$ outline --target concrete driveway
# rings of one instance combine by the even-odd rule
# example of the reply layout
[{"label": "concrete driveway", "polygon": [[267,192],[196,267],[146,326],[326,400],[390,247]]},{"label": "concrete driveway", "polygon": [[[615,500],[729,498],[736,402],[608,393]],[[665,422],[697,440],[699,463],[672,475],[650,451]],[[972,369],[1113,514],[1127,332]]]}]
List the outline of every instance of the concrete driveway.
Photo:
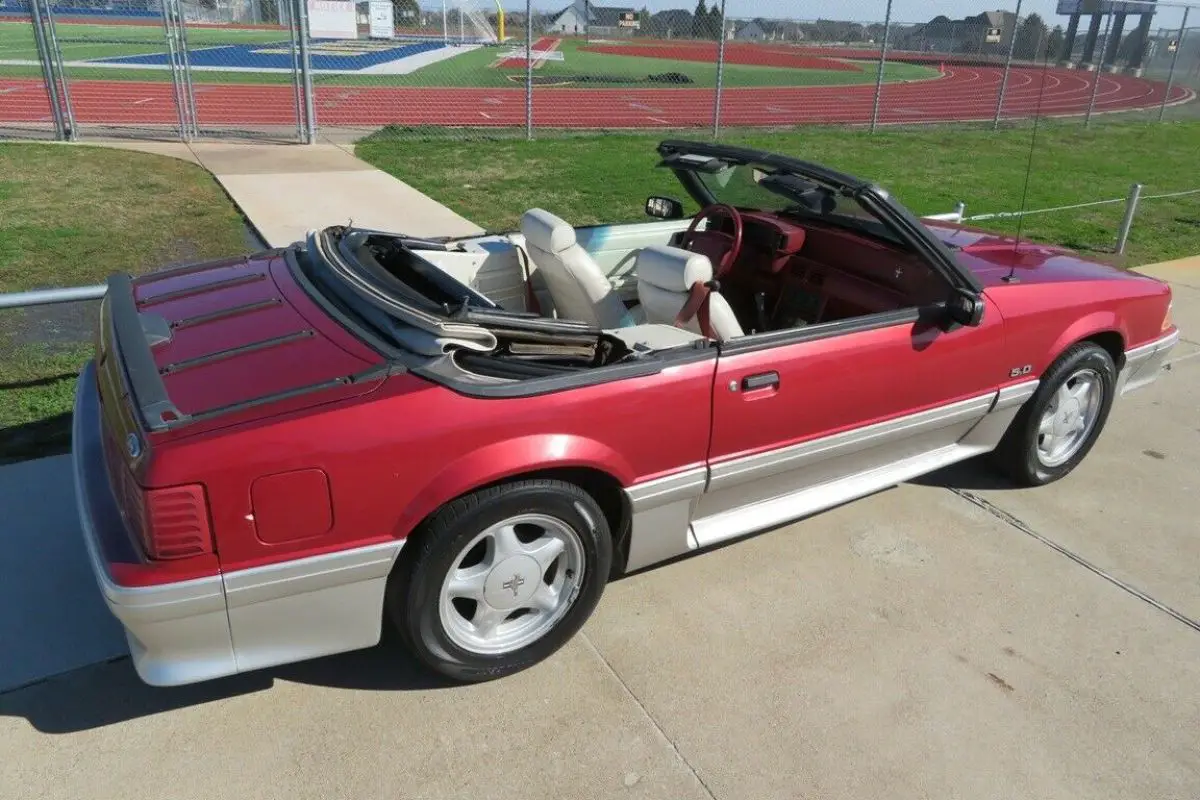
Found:
[{"label": "concrete driveway", "polygon": [[[440,688],[411,666],[395,645],[199,686],[168,690],[144,687],[122,657],[0,694],[0,797],[123,798],[532,798],[889,798],[1194,798],[1200,795],[1200,694],[1200,577],[1200,469],[1200,349],[1193,340],[1179,345],[1174,366],[1157,384],[1118,403],[1105,434],[1083,466],[1065,481],[1037,490],[1010,489],[977,465],[963,465],[784,528],[613,583],[584,634],[546,664],[498,683],[464,688]],[[91,606],[40,618],[47,637],[82,641],[101,657],[109,643]],[[1176,274],[1176,316],[1187,338],[1200,333],[1200,272]],[[2,658],[30,646],[10,640]]]}]

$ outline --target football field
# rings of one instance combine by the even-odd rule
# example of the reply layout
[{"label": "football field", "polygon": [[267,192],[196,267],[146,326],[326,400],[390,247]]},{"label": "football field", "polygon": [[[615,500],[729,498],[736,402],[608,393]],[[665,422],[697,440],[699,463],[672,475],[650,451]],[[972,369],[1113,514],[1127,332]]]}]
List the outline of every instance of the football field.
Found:
[{"label": "football field", "polygon": [[[524,60],[511,58],[521,42],[486,45],[459,42],[453,36],[447,41],[432,37],[385,40],[313,40],[310,63],[317,82],[329,85],[395,85],[419,87],[510,87],[525,80]],[[627,86],[635,84],[704,88],[716,86],[715,54],[677,46],[666,48],[656,43],[617,46],[566,39],[558,41],[554,58],[535,63],[538,84],[587,88]],[[99,80],[169,80],[169,57],[161,26],[150,24],[81,24],[60,22],[55,26],[68,78]],[[187,32],[188,55],[194,81],[202,83],[275,83],[291,81],[292,55],[287,30],[190,26]],[[762,48],[761,62],[726,63],[723,79],[726,86],[810,86],[872,83],[877,75],[874,62],[850,60],[812,60],[814,68],[792,65],[771,49]],[[29,77],[40,75],[32,26],[26,22],[0,22],[0,76]],[[937,77],[937,70],[924,66],[891,62],[885,69],[884,81],[917,80]]]}]

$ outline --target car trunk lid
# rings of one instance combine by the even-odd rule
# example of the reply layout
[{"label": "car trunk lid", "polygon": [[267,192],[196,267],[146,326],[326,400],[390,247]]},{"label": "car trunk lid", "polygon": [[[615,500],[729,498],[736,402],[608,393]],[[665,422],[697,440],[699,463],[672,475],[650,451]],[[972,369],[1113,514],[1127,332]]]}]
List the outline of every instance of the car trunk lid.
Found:
[{"label": "car trunk lid", "polygon": [[135,412],[119,425],[119,433],[128,438],[134,424],[149,435],[185,428],[190,432],[245,421],[369,391],[385,376],[383,357],[356,340],[319,309],[291,277],[283,253],[274,251],[256,256],[184,266],[132,278],[123,274],[110,277],[102,314],[98,356],[102,391],[107,383],[110,404],[115,392]]}]

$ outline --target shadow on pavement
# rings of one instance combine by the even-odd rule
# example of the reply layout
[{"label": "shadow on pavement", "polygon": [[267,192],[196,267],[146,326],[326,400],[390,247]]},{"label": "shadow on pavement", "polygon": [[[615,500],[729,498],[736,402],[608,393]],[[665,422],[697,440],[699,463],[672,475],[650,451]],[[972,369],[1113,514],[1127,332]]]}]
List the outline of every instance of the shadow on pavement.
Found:
[{"label": "shadow on pavement", "polygon": [[[70,452],[72,415],[68,412],[48,418],[0,429],[0,465],[66,453]],[[19,384],[0,384],[0,392],[18,385]],[[60,378],[44,379],[48,382],[57,382]],[[34,385],[35,381],[19,385],[23,386]]]},{"label": "shadow on pavement", "polygon": [[968,490],[1009,490],[1019,488],[1000,474],[997,470],[989,464],[985,456],[958,463],[908,481],[913,485]]},{"label": "shadow on pavement", "polygon": [[141,681],[127,657],[87,667],[0,695],[0,716],[25,718],[36,731],[49,734],[63,734],[90,730],[167,712],[270,690],[277,680],[330,688],[363,691],[423,691],[454,687],[417,664],[392,635],[387,635],[377,647],[181,687],[151,687]]}]

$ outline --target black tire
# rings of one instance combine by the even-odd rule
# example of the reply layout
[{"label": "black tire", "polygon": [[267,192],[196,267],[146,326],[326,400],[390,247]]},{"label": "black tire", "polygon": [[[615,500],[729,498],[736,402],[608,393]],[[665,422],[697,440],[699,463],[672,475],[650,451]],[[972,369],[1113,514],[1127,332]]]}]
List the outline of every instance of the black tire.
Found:
[{"label": "black tire", "polygon": [[[388,586],[386,610],[408,649],[426,666],[456,682],[477,682],[495,679],[519,672],[549,657],[574,636],[597,607],[612,567],[612,540],[607,520],[594,499],[578,486],[559,480],[539,479],[518,481],[482,490],[459,498],[440,509],[415,536],[414,551],[404,552]],[[467,545],[493,525],[524,514],[546,515],[566,524],[575,534],[582,549],[584,567],[573,598],[563,616],[535,641],[504,654],[484,654],[463,648],[452,639],[442,621],[440,602],[443,583],[450,570],[457,567]]]},{"label": "black tire", "polygon": [[[1061,479],[1075,469],[1088,454],[1102,431],[1110,412],[1115,393],[1117,371],[1110,353],[1092,342],[1082,342],[1072,346],[1061,355],[1044,374],[1037,390],[1015,418],[992,456],[992,462],[1008,477],[1021,486],[1040,486]],[[1091,428],[1071,456],[1062,463],[1047,466],[1039,455],[1039,425],[1056,392],[1069,380],[1086,368],[1098,375],[1101,392],[1097,417]]]}]

